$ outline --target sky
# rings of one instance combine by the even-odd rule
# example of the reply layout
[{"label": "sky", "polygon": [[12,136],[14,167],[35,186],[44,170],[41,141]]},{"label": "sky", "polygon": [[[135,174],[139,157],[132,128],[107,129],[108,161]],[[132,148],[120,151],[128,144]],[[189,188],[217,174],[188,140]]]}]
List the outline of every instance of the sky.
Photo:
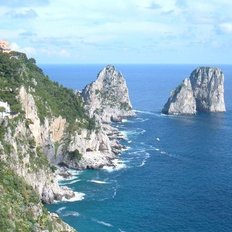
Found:
[{"label": "sky", "polygon": [[0,0],[0,39],[5,39],[9,41],[12,49],[24,52],[30,57],[34,57],[39,64],[99,64],[103,63],[122,64],[232,64],[232,0],[226,0],[110,0]]}]

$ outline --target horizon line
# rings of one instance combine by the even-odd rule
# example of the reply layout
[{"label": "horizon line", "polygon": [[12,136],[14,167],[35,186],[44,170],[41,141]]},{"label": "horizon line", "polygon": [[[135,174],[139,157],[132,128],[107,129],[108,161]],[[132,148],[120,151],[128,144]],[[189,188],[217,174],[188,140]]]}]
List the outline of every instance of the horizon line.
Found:
[{"label": "horizon line", "polygon": [[111,62],[107,63],[41,63],[37,62],[37,65],[109,65],[107,64],[116,65],[198,65],[198,66],[202,65],[206,66],[207,65],[211,66],[216,65],[232,65],[232,63],[200,63],[109,63]]}]

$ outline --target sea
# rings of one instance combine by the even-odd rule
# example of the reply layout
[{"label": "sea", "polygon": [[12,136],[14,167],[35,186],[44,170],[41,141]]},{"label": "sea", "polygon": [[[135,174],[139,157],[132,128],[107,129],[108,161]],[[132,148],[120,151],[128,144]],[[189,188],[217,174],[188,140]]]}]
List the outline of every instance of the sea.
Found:
[{"label": "sea", "polygon": [[[227,111],[223,113],[202,113],[192,116],[165,116],[160,113],[172,90],[199,65],[125,65],[117,64],[116,68],[123,73],[128,85],[131,102],[136,112],[136,116],[113,125],[124,134],[126,139],[120,142],[128,148],[120,154],[118,165],[115,169],[107,167],[99,170],[87,170],[81,171],[71,170],[73,177],[68,180],[61,180],[60,185],[67,186],[79,193],[74,201],[58,202],[46,206],[50,211],[58,214],[62,219],[80,232],[232,232],[232,65],[215,65],[222,69],[225,75],[225,100]],[[52,80],[57,81],[64,86],[80,91],[87,84],[95,80],[97,75],[104,65],[39,65]]]}]

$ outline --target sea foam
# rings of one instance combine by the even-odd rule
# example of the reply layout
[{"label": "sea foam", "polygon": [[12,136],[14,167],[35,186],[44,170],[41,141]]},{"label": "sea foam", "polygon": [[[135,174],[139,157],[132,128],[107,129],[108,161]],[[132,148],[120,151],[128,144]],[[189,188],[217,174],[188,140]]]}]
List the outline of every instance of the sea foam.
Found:
[{"label": "sea foam", "polygon": [[103,225],[107,227],[113,227],[113,225],[109,223],[95,219],[94,217],[92,220],[93,221],[99,224]]},{"label": "sea foam", "polygon": [[118,159],[114,159],[113,162],[112,160],[113,166],[103,166],[103,170],[107,171],[108,172],[118,171],[127,167],[125,163],[122,161]]},{"label": "sea foam", "polygon": [[77,217],[81,215],[76,211],[67,211],[63,213],[62,216],[66,217],[70,216]]},{"label": "sea foam", "polygon": [[98,184],[109,184],[109,182],[102,181],[98,180],[90,180],[87,182],[90,182]]},{"label": "sea foam", "polygon": [[62,201],[71,202],[80,201],[84,200],[85,193],[78,192],[74,192],[75,196],[69,199],[68,199],[64,197],[63,196]]}]

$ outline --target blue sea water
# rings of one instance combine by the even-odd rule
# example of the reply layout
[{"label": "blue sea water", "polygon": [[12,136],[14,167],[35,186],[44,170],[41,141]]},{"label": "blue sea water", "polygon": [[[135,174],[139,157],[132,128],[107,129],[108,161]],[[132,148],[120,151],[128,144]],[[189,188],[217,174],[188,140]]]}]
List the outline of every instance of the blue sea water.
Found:
[{"label": "blue sea water", "polygon": [[[85,194],[84,200],[73,202],[61,202],[47,206],[50,211],[56,212],[68,223],[80,232],[138,232],[232,232],[232,101],[231,97],[232,91],[232,66],[219,65],[225,73],[225,97],[227,112],[223,113],[199,114],[195,116],[165,116],[160,114],[161,108],[168,98],[170,91],[189,75],[196,65],[116,65],[126,78],[132,103],[137,112],[137,116],[126,121],[115,125],[127,135],[127,141],[121,142],[127,146],[128,150],[122,153],[119,158],[123,161],[122,169],[114,171],[105,169],[101,170],[88,170],[75,173],[75,179],[61,182],[74,190]],[[63,85],[75,89],[81,89],[88,83],[94,80],[103,65],[41,65],[45,73]]]}]

